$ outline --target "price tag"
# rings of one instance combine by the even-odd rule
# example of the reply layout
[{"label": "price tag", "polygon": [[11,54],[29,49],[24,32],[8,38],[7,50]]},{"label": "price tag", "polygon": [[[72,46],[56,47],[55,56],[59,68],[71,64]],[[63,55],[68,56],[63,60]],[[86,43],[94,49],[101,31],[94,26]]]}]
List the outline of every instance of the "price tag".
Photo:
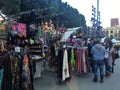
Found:
[{"label": "price tag", "polygon": [[20,50],[21,52],[20,47],[15,47],[15,52],[20,52]]}]

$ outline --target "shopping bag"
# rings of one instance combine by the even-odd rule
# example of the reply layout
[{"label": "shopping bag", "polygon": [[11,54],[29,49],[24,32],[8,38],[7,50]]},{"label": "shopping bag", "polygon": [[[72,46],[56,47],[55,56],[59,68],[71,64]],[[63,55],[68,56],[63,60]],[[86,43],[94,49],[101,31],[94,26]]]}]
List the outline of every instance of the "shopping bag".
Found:
[{"label": "shopping bag", "polygon": [[115,59],[118,59],[120,57],[118,53],[115,53]]}]

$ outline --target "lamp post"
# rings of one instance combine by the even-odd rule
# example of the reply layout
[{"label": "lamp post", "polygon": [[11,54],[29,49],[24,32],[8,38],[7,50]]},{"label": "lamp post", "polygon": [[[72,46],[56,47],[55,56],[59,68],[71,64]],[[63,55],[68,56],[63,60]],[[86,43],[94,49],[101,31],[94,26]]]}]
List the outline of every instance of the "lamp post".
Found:
[{"label": "lamp post", "polygon": [[100,15],[99,8],[99,0],[97,0],[97,25],[98,27],[100,23],[99,22],[99,13]]},{"label": "lamp post", "polygon": [[96,9],[93,5],[92,7],[92,15],[91,19],[93,30],[95,29],[96,19]]}]

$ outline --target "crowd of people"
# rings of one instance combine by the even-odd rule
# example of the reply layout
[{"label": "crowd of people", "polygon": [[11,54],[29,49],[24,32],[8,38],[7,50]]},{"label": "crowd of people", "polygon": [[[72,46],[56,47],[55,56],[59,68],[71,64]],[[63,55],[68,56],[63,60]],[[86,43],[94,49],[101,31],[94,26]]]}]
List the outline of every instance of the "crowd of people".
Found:
[{"label": "crowd of people", "polygon": [[[89,43],[88,44],[88,55],[90,63],[90,72],[91,70],[94,74],[93,82],[98,82],[99,79],[97,78],[100,78],[100,82],[103,83],[104,81],[104,77],[109,78],[110,78],[112,73],[114,73],[114,69],[116,56],[115,57],[116,51],[118,55],[118,53],[115,44],[113,43],[112,42],[110,39],[107,40],[103,43],[100,42],[100,40],[91,39]],[[100,75],[99,77],[98,69],[100,71]]]}]

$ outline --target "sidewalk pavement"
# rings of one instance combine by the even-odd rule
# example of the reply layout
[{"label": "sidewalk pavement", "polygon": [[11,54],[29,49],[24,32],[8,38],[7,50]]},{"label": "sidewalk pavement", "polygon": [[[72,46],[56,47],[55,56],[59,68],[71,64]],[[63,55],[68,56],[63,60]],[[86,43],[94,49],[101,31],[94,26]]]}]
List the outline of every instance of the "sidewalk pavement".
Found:
[{"label": "sidewalk pavement", "polygon": [[34,84],[35,90],[120,90],[120,59],[119,59],[114,63],[116,63],[115,70],[115,71],[110,78],[106,78],[105,76],[104,83],[100,83],[100,82],[95,83],[92,81],[93,77],[93,74],[91,73],[84,75],[79,75],[81,74],[74,72],[76,71],[73,71],[71,81],[66,83],[64,82],[63,82],[60,84],[58,83],[56,73],[49,71],[45,71],[42,73],[42,77],[40,78],[35,79]]}]

